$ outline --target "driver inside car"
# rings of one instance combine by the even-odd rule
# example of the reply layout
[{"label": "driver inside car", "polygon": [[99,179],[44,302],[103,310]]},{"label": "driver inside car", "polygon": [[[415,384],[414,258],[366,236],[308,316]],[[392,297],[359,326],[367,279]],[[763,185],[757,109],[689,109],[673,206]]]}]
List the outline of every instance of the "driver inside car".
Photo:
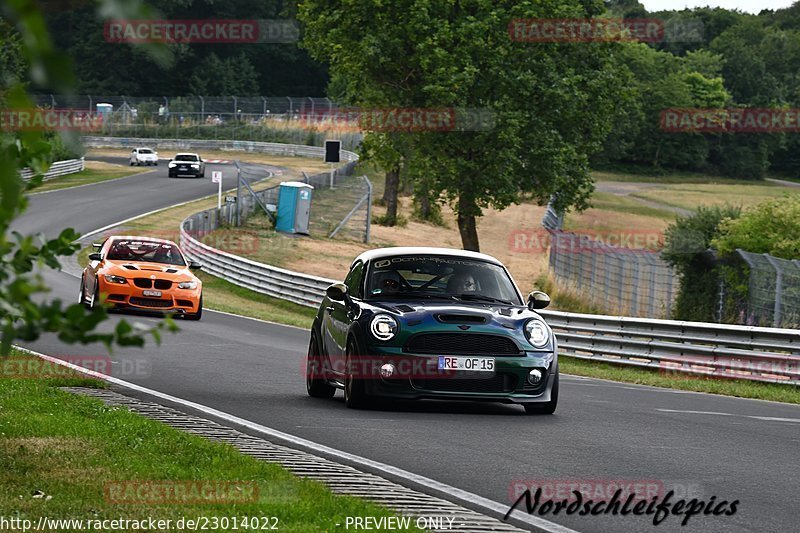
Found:
[{"label": "driver inside car", "polygon": [[474,277],[468,272],[460,272],[452,275],[448,281],[447,288],[448,293],[453,294],[458,294],[476,292],[478,288]]},{"label": "driver inside car", "polygon": [[390,271],[385,271],[383,272],[376,272],[375,275],[376,279],[374,284],[373,293],[376,294],[393,294],[400,291],[400,283],[397,278],[397,273]]}]

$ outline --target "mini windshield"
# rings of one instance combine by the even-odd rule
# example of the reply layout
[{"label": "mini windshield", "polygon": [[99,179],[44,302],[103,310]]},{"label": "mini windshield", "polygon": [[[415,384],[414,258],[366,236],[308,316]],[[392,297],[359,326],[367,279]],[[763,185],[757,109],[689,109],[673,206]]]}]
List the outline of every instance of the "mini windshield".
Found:
[{"label": "mini windshield", "polygon": [[112,243],[106,258],[109,260],[122,261],[138,261],[160,263],[179,266],[185,266],[186,264],[177,246],[171,243],[165,243],[143,240],[117,240]]},{"label": "mini windshield", "polygon": [[152,150],[145,148],[141,149],[140,149],[137,151],[141,154],[152,154],[153,152]]},{"label": "mini windshield", "polygon": [[198,160],[198,156],[194,155],[186,154],[179,154],[175,156],[174,160],[177,161],[182,161],[197,162]]},{"label": "mini windshield", "polygon": [[496,264],[474,259],[452,256],[422,255],[424,256],[398,256],[373,260],[367,279],[366,289],[367,299],[406,298],[427,298],[521,305],[520,299],[513,282],[504,268]]}]

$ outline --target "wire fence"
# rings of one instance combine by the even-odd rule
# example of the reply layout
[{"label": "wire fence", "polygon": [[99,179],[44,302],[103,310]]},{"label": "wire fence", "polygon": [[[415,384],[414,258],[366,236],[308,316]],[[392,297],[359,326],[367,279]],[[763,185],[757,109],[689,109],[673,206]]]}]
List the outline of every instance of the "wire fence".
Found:
[{"label": "wire fence", "polygon": [[102,117],[101,121],[93,121],[92,135],[184,139],[221,139],[289,143],[318,146],[333,136],[342,141],[344,149],[353,149],[361,142],[362,134],[353,125],[334,120],[321,120],[320,117],[333,117],[340,106],[327,98],[303,97],[221,97],[198,96],[176,97],[132,97],[116,95],[38,95],[33,98],[37,106],[50,109],[69,110],[84,117]]},{"label": "wire fence", "polygon": [[[738,250],[735,255],[747,266],[742,272],[746,283],[746,297],[742,300],[734,320],[740,324],[789,328],[800,328],[800,260],[789,260],[774,257],[768,254],[759,254]],[[727,286],[728,293],[735,292],[737,288],[729,278]],[[735,296],[731,299],[736,300]]]},{"label": "wire fence", "polygon": [[607,313],[639,317],[666,318],[670,317],[674,300],[679,289],[675,271],[659,257],[659,252],[655,250],[614,246],[588,235],[562,231],[563,217],[548,205],[542,224],[550,233],[549,268],[559,283],[575,290]]},{"label": "wire fence", "polygon": [[[366,176],[353,176],[356,162],[350,162],[330,172],[325,172],[309,176],[305,175],[302,181],[314,187],[309,216],[309,235],[321,238],[331,238],[335,237],[369,242],[370,234],[372,191],[372,185]],[[239,194],[239,206],[240,225],[245,225],[248,218],[259,211],[260,207],[252,195]],[[254,193],[269,210],[273,211],[277,208],[280,184]],[[226,212],[223,218],[229,225],[235,225],[236,217]],[[242,167],[242,177],[251,181],[253,171]]]}]

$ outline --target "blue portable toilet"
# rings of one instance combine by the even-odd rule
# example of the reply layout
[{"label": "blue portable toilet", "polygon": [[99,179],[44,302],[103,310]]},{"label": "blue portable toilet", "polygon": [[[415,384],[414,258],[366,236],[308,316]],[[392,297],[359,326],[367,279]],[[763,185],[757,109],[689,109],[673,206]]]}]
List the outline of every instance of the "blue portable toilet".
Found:
[{"label": "blue portable toilet", "polygon": [[97,103],[96,106],[96,114],[102,117],[102,120],[106,121],[106,120],[110,119],[113,111],[113,105],[108,103]]},{"label": "blue portable toilet", "polygon": [[276,219],[276,230],[281,232],[305,234],[309,234],[309,220],[311,199],[313,186],[302,182],[293,181],[289,182],[283,182],[280,184]]}]

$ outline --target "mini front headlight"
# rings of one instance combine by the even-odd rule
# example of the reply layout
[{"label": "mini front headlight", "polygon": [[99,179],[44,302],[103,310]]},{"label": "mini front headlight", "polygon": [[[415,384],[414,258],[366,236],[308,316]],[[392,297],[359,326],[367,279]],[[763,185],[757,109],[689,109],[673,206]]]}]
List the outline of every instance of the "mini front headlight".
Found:
[{"label": "mini front headlight", "polygon": [[195,163],[191,164],[192,168],[199,168],[199,164]]},{"label": "mini front headlight", "polygon": [[524,328],[527,339],[535,348],[542,348],[546,346],[550,339],[549,331],[545,323],[539,319],[532,319],[526,323]]},{"label": "mini front headlight", "polygon": [[173,162],[169,162],[168,166],[171,168],[175,168],[173,167],[177,166],[177,163]]},{"label": "mini front headlight", "polygon": [[104,275],[104,277],[107,283],[121,284],[125,284],[126,282],[126,278],[118,276],[112,275]]},{"label": "mini front headlight", "polygon": [[197,285],[197,281],[185,281],[178,284],[178,288],[183,289],[195,289]]},{"label": "mini front headlight", "polygon": [[370,329],[373,336],[380,340],[386,341],[392,339],[395,335],[398,328],[396,320],[391,316],[384,314],[379,314],[373,318],[370,324]]}]

